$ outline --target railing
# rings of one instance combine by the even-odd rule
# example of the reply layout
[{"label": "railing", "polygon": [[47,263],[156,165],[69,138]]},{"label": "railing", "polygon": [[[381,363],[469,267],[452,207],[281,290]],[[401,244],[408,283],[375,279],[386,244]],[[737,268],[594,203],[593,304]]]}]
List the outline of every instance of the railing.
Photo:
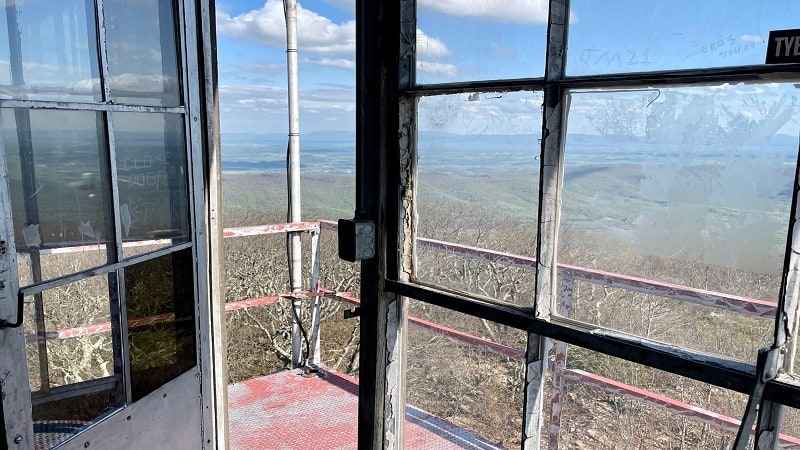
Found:
[{"label": "railing", "polygon": [[[774,317],[777,305],[767,301],[725,294],[668,283],[574,266],[559,264],[558,273],[562,281],[559,297],[559,314],[566,317],[571,316],[574,282],[581,281],[658,296],[759,317]],[[582,370],[566,368],[567,347],[565,343],[555,342],[555,358],[550,364],[553,386],[548,443],[549,450],[558,450],[564,394],[564,382],[569,379],[601,388],[605,390],[643,403],[717,428],[735,433],[739,427],[739,420]],[[337,231],[337,224],[331,221],[320,221],[224,229],[224,237],[232,237],[307,232],[311,234],[311,257],[312,271],[311,290],[299,294],[249,299],[226,303],[226,311],[269,305],[284,299],[297,300],[307,298],[311,300],[311,329],[309,363],[320,364],[320,297],[332,298],[353,305],[359,305],[360,301],[349,293],[337,293],[320,288],[320,234],[322,230]],[[429,239],[417,238],[417,247],[447,254],[534,271],[537,264],[533,258]],[[524,360],[524,351],[415,317],[409,317],[409,324],[422,327],[461,342],[516,360]],[[64,339],[110,331],[110,324],[97,324],[82,327],[46,332],[46,339]],[[175,319],[167,314],[129,321],[128,326],[134,327]],[[780,448],[800,448],[800,438],[780,434]],[[28,335],[29,340],[36,340],[36,335]],[[296,317],[292,317],[293,325],[297,324]],[[293,350],[299,353],[300,349],[293,346]],[[72,251],[86,250],[82,247]]]}]

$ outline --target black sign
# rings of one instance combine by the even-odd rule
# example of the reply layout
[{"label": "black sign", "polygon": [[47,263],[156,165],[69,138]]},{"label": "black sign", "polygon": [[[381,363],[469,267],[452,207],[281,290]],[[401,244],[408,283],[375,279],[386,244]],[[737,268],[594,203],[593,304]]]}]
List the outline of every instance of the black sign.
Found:
[{"label": "black sign", "polygon": [[792,29],[790,30],[775,30],[770,32],[767,48],[766,64],[771,64],[794,63],[800,62],[800,29]]}]

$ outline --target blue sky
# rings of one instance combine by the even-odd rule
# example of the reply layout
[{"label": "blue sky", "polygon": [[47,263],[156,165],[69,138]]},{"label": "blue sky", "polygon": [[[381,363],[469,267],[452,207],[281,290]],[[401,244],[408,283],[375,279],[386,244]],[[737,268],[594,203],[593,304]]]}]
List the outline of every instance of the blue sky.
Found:
[{"label": "blue sky", "polygon": [[[800,2],[780,0],[755,1],[751,0],[620,0],[614,1],[572,0],[567,71],[574,75],[585,74],[758,64],[763,62],[770,29],[800,28]],[[544,75],[546,0],[418,0],[418,82],[425,83],[502,78],[537,77]],[[286,106],[285,29],[281,0],[218,1],[217,5],[222,121],[223,132],[286,132]],[[298,20],[301,102],[301,132],[354,129],[354,67],[355,45],[354,0],[307,0],[299,2]],[[493,124],[493,132],[520,132],[519,123],[529,123],[530,116],[538,113],[530,104],[541,96],[533,93],[510,96],[504,102],[465,102],[466,96],[450,96],[437,100],[441,107],[431,114],[449,111],[479,122]],[[756,88],[748,86],[707,89],[707,93],[729,108],[748,109],[738,97],[757,95],[768,103],[775,103],[786,93],[787,85],[766,85]],[[464,131],[463,121],[449,121],[445,131]],[[438,128],[443,122],[434,117],[429,121],[421,120],[420,127]],[[592,132],[591,122],[574,124],[581,131]],[[759,114],[751,108],[745,114]]]}]

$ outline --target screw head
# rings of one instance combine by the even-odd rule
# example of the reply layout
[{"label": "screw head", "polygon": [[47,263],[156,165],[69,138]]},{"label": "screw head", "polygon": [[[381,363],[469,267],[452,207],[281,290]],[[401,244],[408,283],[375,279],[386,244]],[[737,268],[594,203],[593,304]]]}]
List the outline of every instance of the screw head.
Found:
[{"label": "screw head", "polygon": [[14,439],[14,443],[17,444],[18,444],[22,443],[23,439],[24,438],[20,435],[16,435]]}]

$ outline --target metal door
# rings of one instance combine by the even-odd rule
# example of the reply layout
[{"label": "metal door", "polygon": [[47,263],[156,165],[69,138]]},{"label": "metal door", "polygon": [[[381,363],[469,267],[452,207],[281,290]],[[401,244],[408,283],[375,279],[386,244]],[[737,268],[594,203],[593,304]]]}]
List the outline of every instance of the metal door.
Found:
[{"label": "metal door", "polygon": [[0,110],[0,330],[1,448],[20,449],[79,448],[211,448],[217,446],[211,323],[210,316],[209,259],[209,186],[217,180],[208,172],[204,119],[213,116],[204,106],[202,70],[204,38],[197,33],[212,15],[206,2],[145,0],[6,0],[0,19],[0,63]]}]

